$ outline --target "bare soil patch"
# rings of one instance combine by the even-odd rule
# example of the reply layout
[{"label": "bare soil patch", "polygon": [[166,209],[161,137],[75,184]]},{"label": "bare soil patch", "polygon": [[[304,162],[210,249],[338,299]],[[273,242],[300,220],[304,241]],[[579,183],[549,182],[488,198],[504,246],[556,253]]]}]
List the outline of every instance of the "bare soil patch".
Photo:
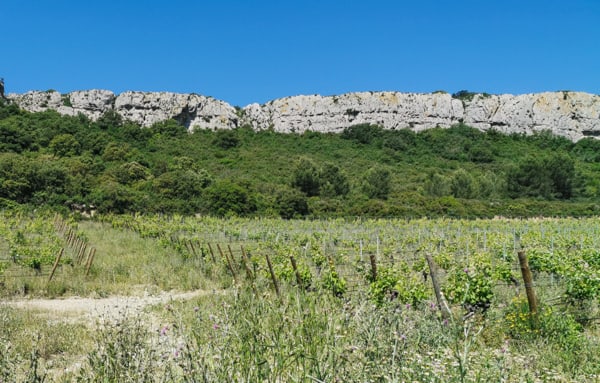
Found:
[{"label": "bare soil patch", "polygon": [[142,312],[145,307],[160,304],[166,304],[172,301],[188,300],[199,296],[216,293],[215,291],[197,290],[186,292],[161,292],[157,294],[146,294],[139,296],[112,296],[103,298],[73,297],[58,299],[25,299],[6,301],[1,303],[15,308],[32,310],[48,314],[48,316],[56,320],[96,322],[96,320],[118,320],[124,316]]}]

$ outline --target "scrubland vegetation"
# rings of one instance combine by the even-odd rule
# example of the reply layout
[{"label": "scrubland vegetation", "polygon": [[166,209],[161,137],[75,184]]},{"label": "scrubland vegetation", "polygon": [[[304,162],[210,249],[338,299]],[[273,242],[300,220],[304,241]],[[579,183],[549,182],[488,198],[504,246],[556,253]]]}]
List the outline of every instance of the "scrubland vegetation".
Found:
[{"label": "scrubland vegetation", "polygon": [[63,209],[72,203],[94,205],[103,213],[155,213],[206,214],[215,216],[324,217],[462,217],[589,216],[598,214],[600,186],[600,141],[590,138],[574,143],[547,133],[532,135],[504,135],[492,130],[485,133],[460,124],[449,129],[436,128],[417,133],[408,130],[388,131],[373,125],[354,125],[338,135],[307,132],[303,134],[285,134],[241,128],[230,131],[197,130],[192,134],[172,119],[145,129],[123,120],[116,113],[107,113],[95,123],[80,115],[76,117],[60,116],[57,112],[30,113],[19,110],[15,105],[0,104],[0,204],[7,207],[14,203]]}]

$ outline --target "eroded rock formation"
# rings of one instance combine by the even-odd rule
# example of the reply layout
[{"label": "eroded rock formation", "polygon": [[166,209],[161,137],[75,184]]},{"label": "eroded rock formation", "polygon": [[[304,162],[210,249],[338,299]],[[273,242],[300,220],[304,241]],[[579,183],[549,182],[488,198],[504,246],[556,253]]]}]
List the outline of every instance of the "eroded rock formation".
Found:
[{"label": "eroded rock formation", "polygon": [[247,124],[258,130],[271,129],[280,132],[303,132],[309,130],[323,132],[339,132],[352,125],[363,123],[379,124],[387,129],[409,128],[418,131],[438,126],[449,127],[460,122],[482,130],[494,129],[504,133],[531,133],[547,130],[575,141],[588,136],[600,137],[600,96],[581,92],[552,92],[518,95],[498,95],[476,94],[471,98],[459,99],[442,92],[423,94],[392,92],[368,92],[350,93],[337,96],[302,95],[273,100],[263,105],[251,104],[240,110],[222,101],[200,95],[163,92],[125,92],[119,95],[105,90],[91,90],[62,94],[53,91],[45,92],[29,92],[21,95],[11,94],[7,96],[24,109],[31,111],[55,110],[62,114],[75,115],[81,113],[95,120],[108,110],[114,110],[125,118],[147,127],[157,122],[172,118],[185,125],[189,130],[200,129],[230,129]]}]

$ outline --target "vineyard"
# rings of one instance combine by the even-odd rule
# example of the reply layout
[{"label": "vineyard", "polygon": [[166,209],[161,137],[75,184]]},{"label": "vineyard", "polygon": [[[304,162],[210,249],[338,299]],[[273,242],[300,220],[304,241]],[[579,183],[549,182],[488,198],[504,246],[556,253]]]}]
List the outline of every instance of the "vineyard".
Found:
[{"label": "vineyard", "polygon": [[[51,215],[4,212],[0,218],[0,294],[8,298],[16,296],[109,295],[138,286],[158,290],[211,289],[225,293],[155,308],[152,314],[161,318],[163,326],[148,330],[141,322],[125,318],[118,325],[103,323],[91,340],[82,368],[62,378],[80,381],[391,381],[598,381],[600,274],[600,223],[597,219],[463,220],[376,220],[362,219],[296,220],[137,215],[105,215],[83,221]],[[0,367],[10,366],[8,351]],[[525,278],[525,269],[533,279]]]}]

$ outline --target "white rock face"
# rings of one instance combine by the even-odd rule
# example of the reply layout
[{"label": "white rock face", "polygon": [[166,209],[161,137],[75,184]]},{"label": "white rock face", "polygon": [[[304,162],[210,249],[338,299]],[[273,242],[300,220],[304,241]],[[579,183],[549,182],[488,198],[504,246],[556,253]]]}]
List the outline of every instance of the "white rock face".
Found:
[{"label": "white rock face", "polygon": [[8,94],[7,98],[17,103],[23,109],[33,112],[39,112],[51,109],[57,110],[59,107],[63,106],[63,101],[60,93],[53,91],[39,92],[41,91],[31,91],[21,95],[13,94]]},{"label": "white rock face", "polygon": [[461,122],[484,131],[492,129],[508,134],[513,133],[529,134],[546,130],[574,141],[589,136],[600,136],[600,96],[577,92],[553,92],[519,95],[475,95],[471,101],[455,99],[447,93],[419,94],[388,92],[370,92],[368,93],[353,93],[336,96],[299,96],[283,98],[269,102],[262,106],[251,104],[245,108],[245,122],[257,129],[271,129],[281,132],[303,132],[309,130],[324,132],[341,132],[345,127],[362,123],[378,124],[387,129],[398,129],[407,128],[418,131],[438,126],[446,128]]},{"label": "white rock face", "polygon": [[238,119],[235,109],[225,102],[194,94],[182,94],[163,92],[146,93],[142,92],[124,92],[116,98],[114,107],[117,112],[125,118],[145,126],[150,126],[155,123],[173,118],[192,130],[199,128],[206,129],[232,129],[236,127]]},{"label": "white rock face", "polygon": [[510,95],[502,95],[485,97],[481,95],[475,96],[472,101],[466,104],[464,123],[482,130],[487,130],[492,128],[504,133],[522,133],[527,134],[547,130],[575,141],[588,136],[600,136],[600,96],[579,92],[545,92],[547,93],[530,94],[514,96]]},{"label": "white rock face", "polygon": [[575,141],[585,137],[600,137],[600,96],[581,92],[553,92],[518,95],[475,95],[472,100],[459,100],[446,93],[421,94],[392,92],[370,92],[350,93],[337,96],[302,95],[273,100],[263,105],[251,104],[242,109],[240,118],[233,107],[225,102],[196,94],[181,94],[165,92],[126,92],[116,96],[112,92],[104,90],[89,90],[62,95],[57,92],[29,92],[22,95],[8,94],[9,98],[16,102],[21,108],[34,112],[53,109],[62,114],[75,115],[82,113],[94,120],[109,110],[114,110],[128,120],[147,126],[172,118],[185,125],[190,131],[196,129],[230,129],[247,124],[257,130],[272,129],[278,132],[341,132],[344,128],[361,123],[379,124],[386,129],[401,129],[406,128],[418,131],[438,126],[448,127],[461,122],[484,131],[492,129],[505,133],[520,133],[527,134],[547,130]]},{"label": "white rock face", "polygon": [[283,98],[269,102],[261,107],[254,103],[244,108],[246,121],[256,129],[273,129],[279,132],[303,132],[309,130],[324,132],[340,132],[345,128],[353,125],[365,123],[378,124],[387,129],[395,129],[410,128],[417,131],[438,126],[450,126],[459,122],[464,112],[462,103],[447,94],[417,94],[390,92],[364,92],[360,93],[351,93],[338,96],[299,96]]},{"label": "white rock face", "polygon": [[73,116],[82,113],[91,119],[96,120],[109,110],[114,110],[126,119],[147,127],[155,123],[173,118],[180,122],[191,131],[198,128],[207,129],[234,129],[238,123],[238,118],[235,108],[224,102],[211,98],[193,94],[182,94],[163,92],[125,92],[116,97],[113,92],[102,90],[90,90],[88,91],[78,91],[63,95],[55,91],[47,92],[32,91],[21,95],[11,94],[7,97],[17,103],[21,108],[33,112],[39,112],[51,109],[65,115]]}]

